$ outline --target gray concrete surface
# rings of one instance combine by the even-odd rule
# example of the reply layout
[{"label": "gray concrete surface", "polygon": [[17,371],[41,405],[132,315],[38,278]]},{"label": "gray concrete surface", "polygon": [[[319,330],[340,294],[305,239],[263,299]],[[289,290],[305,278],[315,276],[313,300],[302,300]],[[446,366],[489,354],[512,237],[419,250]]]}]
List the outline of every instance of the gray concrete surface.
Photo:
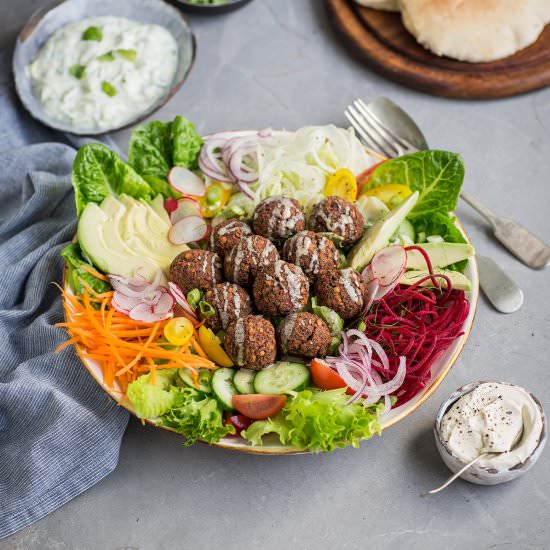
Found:
[{"label": "gray concrete surface", "polygon": [[[341,450],[328,455],[265,458],[236,454],[200,445],[188,449],[181,447],[178,437],[131,422],[122,444],[120,464],[113,474],[57,511],[0,544],[0,548],[28,550],[203,549],[391,549],[550,549],[550,449],[526,477],[507,485],[489,488],[458,482],[443,494],[422,500],[419,493],[440,483],[449,474],[436,452],[431,430],[438,404],[461,384],[480,379],[505,380],[521,384],[535,392],[550,412],[550,271],[534,272],[519,264],[491,238],[483,221],[462,204],[458,211],[480,253],[494,257],[526,291],[525,308],[510,316],[499,315],[481,298],[471,337],[454,369],[434,396],[412,416],[359,449]],[[344,123],[343,109],[354,96],[369,98],[384,94],[397,100],[416,118],[432,145],[463,153],[467,166],[466,188],[502,214],[522,221],[550,241],[550,89],[511,99],[489,102],[464,102],[431,97],[403,88],[379,77],[348,54],[333,33],[320,0],[256,0],[240,11],[222,17],[188,17],[197,35],[198,53],[195,67],[180,93],[156,116],[162,119],[184,112],[202,131],[273,126],[291,128],[313,123]],[[0,21],[2,45],[8,44],[19,26],[41,1],[4,2],[8,15]],[[128,131],[116,136],[120,144],[126,147]]]}]

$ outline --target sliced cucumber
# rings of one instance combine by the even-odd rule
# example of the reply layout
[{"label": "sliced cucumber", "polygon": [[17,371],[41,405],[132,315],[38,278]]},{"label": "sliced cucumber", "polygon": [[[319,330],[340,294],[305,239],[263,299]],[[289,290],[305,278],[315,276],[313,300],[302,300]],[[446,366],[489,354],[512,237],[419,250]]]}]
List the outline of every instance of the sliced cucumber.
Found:
[{"label": "sliced cucumber", "polygon": [[282,361],[274,364],[258,372],[254,379],[254,388],[256,393],[265,394],[283,394],[292,391],[300,391],[308,386],[310,379],[310,374],[309,370],[304,364],[291,362]]},{"label": "sliced cucumber", "polygon": [[235,373],[235,369],[222,367],[216,370],[213,374],[211,380],[211,385],[212,391],[217,399],[224,409],[229,410],[234,410],[232,402],[232,397],[238,393],[233,383],[233,378]]},{"label": "sliced cucumber", "polygon": [[251,394],[255,393],[254,386],[254,379],[257,373],[257,372],[249,369],[241,368],[236,371],[233,379],[233,383],[235,387],[240,394]]},{"label": "sliced cucumber", "polygon": [[188,368],[180,368],[178,371],[179,380],[185,385],[206,393],[210,393],[211,391],[210,383],[211,377],[211,372],[207,369],[199,369],[198,378],[198,388],[195,384],[193,376],[191,370]]}]

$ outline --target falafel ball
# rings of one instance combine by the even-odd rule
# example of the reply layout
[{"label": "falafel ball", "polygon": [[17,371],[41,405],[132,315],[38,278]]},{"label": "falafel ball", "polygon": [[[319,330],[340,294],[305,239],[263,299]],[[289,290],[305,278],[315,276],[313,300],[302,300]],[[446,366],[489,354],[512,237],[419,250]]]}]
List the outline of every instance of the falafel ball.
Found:
[{"label": "falafel ball", "polygon": [[215,312],[212,316],[205,318],[205,324],[215,332],[222,330],[226,330],[228,325],[240,317],[252,314],[252,302],[247,292],[242,288],[235,284],[224,282],[226,283],[217,284],[205,293],[204,300],[212,306]]},{"label": "falafel ball", "polygon": [[293,313],[284,318],[278,326],[277,332],[281,353],[311,358],[323,356],[327,354],[332,338],[328,327],[322,319],[312,313],[304,312],[299,313]]},{"label": "falafel ball", "polygon": [[228,219],[213,227],[210,239],[210,249],[222,257],[226,256],[242,237],[252,234],[252,230],[246,223],[236,219]]},{"label": "falafel ball", "polygon": [[226,279],[243,287],[249,287],[252,283],[257,274],[258,270],[262,267],[279,260],[279,253],[273,244],[267,239],[258,235],[250,235],[240,239],[238,243],[232,248],[229,254],[225,256],[224,263],[224,270]]},{"label": "falafel ball", "polygon": [[345,269],[325,271],[320,273],[316,281],[314,289],[317,298],[320,304],[328,307],[340,315],[343,319],[347,319],[355,317],[360,314],[364,306],[367,293],[366,287],[359,273],[350,267]]},{"label": "falafel ball", "polygon": [[278,243],[305,229],[305,219],[299,203],[297,200],[282,196],[274,196],[265,199],[258,204],[253,215],[253,228],[255,233]]},{"label": "falafel ball", "polygon": [[340,256],[336,247],[332,241],[325,236],[306,230],[298,233],[285,242],[282,251],[283,258],[288,262],[295,264],[301,268],[312,283],[320,272],[326,270],[336,269],[340,262]]},{"label": "falafel ball", "polygon": [[341,237],[343,246],[351,245],[358,240],[362,235],[364,227],[364,218],[360,212],[354,204],[337,196],[329,196],[314,206],[309,217],[308,224],[309,229],[316,232],[331,232]]},{"label": "falafel ball", "polygon": [[265,315],[272,316],[286,315],[290,313],[299,311],[304,308],[307,303],[309,291],[309,284],[307,279],[300,267],[282,260],[279,260],[259,270],[253,284],[253,295],[256,308]]},{"label": "falafel ball", "polygon": [[221,283],[223,279],[222,262],[220,258],[216,253],[200,249],[191,249],[181,253],[172,261],[169,272],[169,280],[177,284],[185,295],[192,290],[197,288],[203,291],[210,289],[216,284]]},{"label": "falafel ball", "polygon": [[260,316],[249,315],[238,319],[230,323],[227,328],[224,343],[225,350],[234,362],[236,366],[248,368],[254,370],[260,370],[270,365],[275,361],[277,353],[277,348],[275,330],[272,324],[266,319]]}]

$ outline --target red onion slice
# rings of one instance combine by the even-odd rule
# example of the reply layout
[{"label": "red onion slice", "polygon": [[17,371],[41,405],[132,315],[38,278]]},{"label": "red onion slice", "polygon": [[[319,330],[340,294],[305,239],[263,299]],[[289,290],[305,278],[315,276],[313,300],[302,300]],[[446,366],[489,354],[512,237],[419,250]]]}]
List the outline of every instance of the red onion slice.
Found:
[{"label": "red onion slice", "polygon": [[201,240],[206,234],[208,229],[207,224],[201,216],[189,216],[180,220],[175,224],[171,228],[168,235],[170,242],[177,245],[187,244]]},{"label": "red onion slice", "polygon": [[201,197],[205,195],[206,191],[206,187],[203,180],[191,171],[180,166],[175,166],[170,171],[168,175],[168,180],[171,186],[178,192],[184,195],[187,195]]}]

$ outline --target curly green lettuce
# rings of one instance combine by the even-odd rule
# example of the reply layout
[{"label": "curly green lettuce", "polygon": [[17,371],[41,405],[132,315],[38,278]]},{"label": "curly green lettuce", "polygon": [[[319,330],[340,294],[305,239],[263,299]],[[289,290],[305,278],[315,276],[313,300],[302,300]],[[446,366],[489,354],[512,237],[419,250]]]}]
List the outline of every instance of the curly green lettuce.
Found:
[{"label": "curly green lettuce", "polygon": [[135,413],[138,418],[154,419],[161,416],[169,411],[176,401],[177,395],[173,386],[177,369],[160,369],[155,372],[154,382],[153,383],[151,373],[140,376],[133,382],[128,385],[127,396],[133,407]]},{"label": "curly green lettuce", "polygon": [[172,428],[186,437],[186,447],[200,440],[212,444],[217,442],[226,435],[235,433],[234,427],[230,424],[224,425],[223,412],[217,400],[191,387],[173,387],[172,391],[175,397],[170,410],[161,416],[160,425]]},{"label": "curly green lettuce", "polygon": [[282,444],[291,445],[303,450],[328,452],[347,445],[358,447],[360,441],[380,433],[379,415],[385,406],[381,403],[365,406],[359,401],[347,405],[349,398],[345,393],[346,388],[327,391],[308,389],[301,391],[288,401],[282,411],[272,418],[252,423],[241,435],[254,445],[262,445],[262,437],[271,433],[277,434]]}]

